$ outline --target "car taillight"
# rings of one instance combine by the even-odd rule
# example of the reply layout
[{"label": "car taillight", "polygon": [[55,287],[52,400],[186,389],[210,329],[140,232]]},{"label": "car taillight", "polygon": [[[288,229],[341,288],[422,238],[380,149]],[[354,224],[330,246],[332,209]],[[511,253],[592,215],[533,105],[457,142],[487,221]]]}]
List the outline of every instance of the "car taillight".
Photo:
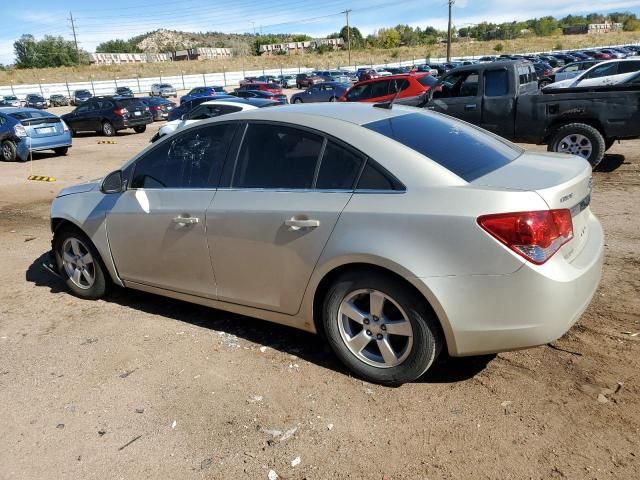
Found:
[{"label": "car taillight", "polygon": [[[161,106],[157,105],[159,106],[154,106],[154,110],[158,111],[161,110],[162,110],[162,106]],[[147,109],[148,111],[148,108]]]},{"label": "car taillight", "polygon": [[20,124],[18,124],[14,126],[14,131],[16,136],[19,137],[27,137],[28,135],[28,133],[24,126]]},{"label": "car taillight", "polygon": [[507,213],[480,216],[477,221],[481,227],[499,241],[515,252],[534,264],[541,265],[554,255],[562,246],[573,238],[573,228],[570,210],[566,209]]},{"label": "car taillight", "polygon": [[145,111],[148,111],[146,112],[150,111],[149,107],[147,107],[149,106],[145,107]]},{"label": "car taillight", "polygon": [[129,111],[125,108],[120,108],[115,110],[114,109],[114,113],[119,116],[123,116],[127,114],[128,112]]},{"label": "car taillight", "polygon": [[543,75],[547,76],[552,75],[553,71],[554,70],[549,69],[548,70],[544,70]]},{"label": "car taillight", "polygon": [[65,132],[69,131],[69,129],[67,125],[64,121],[61,121],[63,127],[63,131]]}]

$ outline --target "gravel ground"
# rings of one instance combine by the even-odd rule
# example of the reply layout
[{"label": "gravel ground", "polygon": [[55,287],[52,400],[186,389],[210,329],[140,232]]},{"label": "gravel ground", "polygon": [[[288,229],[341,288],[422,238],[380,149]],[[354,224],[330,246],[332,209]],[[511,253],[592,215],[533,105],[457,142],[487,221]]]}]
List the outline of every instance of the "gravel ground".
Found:
[{"label": "gravel ground", "polygon": [[[264,322],[134,291],[117,290],[103,301],[84,301],[68,295],[59,281],[40,267],[42,256],[49,248],[48,208],[59,188],[108,173],[142,148],[161,124],[156,123],[143,134],[121,133],[115,145],[96,144],[100,137],[79,135],[67,158],[38,153],[32,163],[0,164],[0,464],[0,479],[78,478],[266,479],[272,469],[283,479],[565,478],[574,479],[640,479],[640,334],[640,283],[640,221],[636,211],[640,201],[640,140],[615,145],[594,177],[593,209],[603,222],[607,236],[604,278],[592,304],[573,329],[551,347],[462,359],[442,358],[422,380],[395,389],[372,385],[351,377],[316,336]],[[30,173],[57,177],[55,183],[27,182]]]}]

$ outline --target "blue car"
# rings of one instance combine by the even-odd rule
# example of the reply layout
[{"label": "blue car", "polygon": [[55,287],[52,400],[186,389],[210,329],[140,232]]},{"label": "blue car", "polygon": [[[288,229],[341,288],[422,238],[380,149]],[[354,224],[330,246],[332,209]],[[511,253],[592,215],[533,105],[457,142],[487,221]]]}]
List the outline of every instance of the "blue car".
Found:
[{"label": "blue car", "polygon": [[325,102],[337,102],[347,91],[351,87],[351,83],[329,82],[323,82],[312,86],[305,90],[305,91],[294,94],[291,98],[291,103],[302,103]]},{"label": "blue car", "polygon": [[180,98],[180,102],[181,104],[195,98],[208,97],[215,97],[221,95],[226,95],[226,92],[223,87],[219,86],[212,87],[195,87],[185,95]]},{"label": "blue car", "polygon": [[58,155],[66,155],[72,144],[71,132],[68,127],[59,117],[48,112],[31,108],[1,108],[0,113],[0,132],[10,132],[13,138],[4,139],[2,145],[2,158],[6,161],[12,161],[16,160],[25,161],[29,158],[29,151],[53,150]]}]

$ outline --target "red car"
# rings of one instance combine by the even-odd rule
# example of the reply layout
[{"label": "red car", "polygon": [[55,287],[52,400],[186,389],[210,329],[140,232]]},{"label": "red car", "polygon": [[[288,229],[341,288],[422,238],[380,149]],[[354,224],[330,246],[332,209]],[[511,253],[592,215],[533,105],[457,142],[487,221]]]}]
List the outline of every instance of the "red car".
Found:
[{"label": "red car", "polygon": [[281,86],[275,83],[259,82],[254,82],[250,83],[245,83],[241,85],[236,91],[254,90],[253,91],[257,90],[269,92],[275,94],[282,94],[282,90]]},{"label": "red car", "polygon": [[414,106],[419,106],[423,104],[427,101],[428,92],[437,84],[437,80],[428,73],[419,73],[415,74],[406,74],[387,76],[359,82],[352,86],[339,100],[350,102],[364,102],[379,103],[391,100],[400,89],[400,91],[396,99],[396,103]]}]

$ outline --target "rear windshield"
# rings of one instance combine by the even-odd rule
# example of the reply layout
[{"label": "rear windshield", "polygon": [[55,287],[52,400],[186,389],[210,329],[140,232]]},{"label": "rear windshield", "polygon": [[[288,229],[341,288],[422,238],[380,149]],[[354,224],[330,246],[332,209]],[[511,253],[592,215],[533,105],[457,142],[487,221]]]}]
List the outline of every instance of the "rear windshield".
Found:
[{"label": "rear windshield", "polygon": [[172,85],[168,84],[162,84],[161,83],[160,88],[173,88]]},{"label": "rear windshield", "polygon": [[506,165],[521,155],[523,150],[511,143],[473,126],[438,114],[412,113],[405,115],[393,117],[362,125],[363,126],[397,141],[427,157],[469,182]]},{"label": "rear windshield", "polygon": [[144,105],[139,99],[133,98],[129,98],[131,99],[119,99],[115,102],[117,106],[121,108],[144,107]]},{"label": "rear windshield", "polygon": [[12,117],[16,119],[21,120],[33,118],[42,118],[53,117],[55,116],[47,112],[39,111],[22,111],[18,112],[15,112],[8,114]]},{"label": "rear windshield", "polygon": [[76,95],[91,95],[91,93],[87,90],[78,90],[74,93],[76,93]]},{"label": "rear windshield", "polygon": [[429,75],[428,75],[417,78],[418,82],[423,86],[427,87],[431,87],[438,83],[436,79]]},{"label": "rear windshield", "polygon": [[218,92],[225,92],[224,88],[221,86],[215,86],[217,87],[213,87],[213,91]]}]

